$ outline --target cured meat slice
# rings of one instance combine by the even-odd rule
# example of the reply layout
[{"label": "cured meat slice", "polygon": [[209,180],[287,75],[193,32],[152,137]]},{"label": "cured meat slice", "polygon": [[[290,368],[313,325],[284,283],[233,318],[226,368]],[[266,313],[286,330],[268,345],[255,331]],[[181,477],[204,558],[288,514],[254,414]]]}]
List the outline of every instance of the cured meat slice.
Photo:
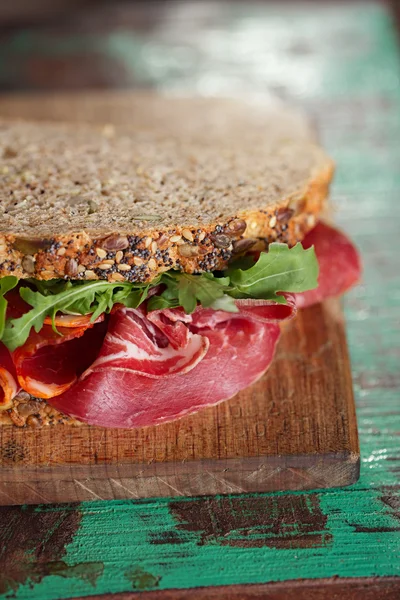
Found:
[{"label": "cured meat slice", "polygon": [[344,293],[359,281],[361,273],[361,261],[356,248],[350,240],[340,231],[320,221],[314,229],[309,232],[302,243],[304,249],[314,246],[319,265],[318,288],[295,295],[298,308],[306,307],[318,303],[328,297],[338,296]]},{"label": "cured meat slice", "polygon": [[[193,315],[186,315],[179,310],[159,311],[146,315],[146,326],[138,330],[135,311],[131,309],[119,310],[111,316],[107,335],[97,361],[83,374],[73,388],[50,401],[53,406],[66,413],[94,425],[126,428],[156,424],[175,419],[229,398],[258,379],[265,371],[271,362],[280,331],[279,324],[270,321],[272,304],[264,301],[265,315],[262,314],[262,303],[257,301],[253,317],[250,301],[238,314],[198,308]],[[114,342],[117,331],[133,344],[134,337],[138,335],[137,348],[151,348],[150,353],[160,354],[168,350],[166,365],[168,374],[162,373],[159,364],[156,370],[149,356],[139,355],[132,345],[128,347],[133,353],[133,365],[127,355],[121,360],[116,359]],[[193,360],[193,349],[189,346],[194,338],[201,338],[208,348],[200,360]],[[180,372],[170,370],[171,356],[179,360]],[[183,340],[182,326],[188,331],[186,344],[177,348],[172,347]],[[275,304],[276,310],[275,320],[282,318],[281,305]],[[293,305],[285,311],[287,316],[293,314]],[[182,361],[182,353],[187,353],[187,361]],[[159,344],[159,349],[150,347]],[[142,358],[142,367],[137,366]]]},{"label": "cured meat slice", "polygon": [[158,321],[160,326],[156,327],[146,316],[144,311],[123,308],[118,310],[111,315],[108,331],[98,357],[82,377],[87,377],[91,372],[112,369],[123,373],[127,372],[141,374],[151,378],[168,377],[174,374],[183,374],[194,368],[207,352],[210,343],[206,337],[192,333],[182,322],[177,321],[169,325],[161,321],[163,315],[159,315]]},{"label": "cured meat slice", "polygon": [[95,328],[90,322],[79,327],[58,327],[58,333],[54,331],[50,325],[44,325],[38,334],[32,329],[27,342],[12,353],[12,357],[20,386],[34,396],[47,399],[62,393],[74,384],[78,377],[95,359],[106,332],[106,325],[98,322],[103,321],[104,317],[100,317]]}]

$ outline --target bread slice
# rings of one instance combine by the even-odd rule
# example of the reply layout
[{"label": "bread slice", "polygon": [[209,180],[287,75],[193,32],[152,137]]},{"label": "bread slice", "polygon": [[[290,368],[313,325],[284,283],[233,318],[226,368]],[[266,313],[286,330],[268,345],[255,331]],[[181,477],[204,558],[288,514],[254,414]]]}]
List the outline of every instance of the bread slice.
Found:
[{"label": "bread slice", "polygon": [[[173,268],[191,272],[202,272],[223,268],[234,254],[249,248],[257,239],[276,240],[294,244],[314,225],[324,204],[333,171],[333,162],[315,142],[310,129],[304,119],[279,106],[218,99],[165,98],[146,95],[107,95],[103,97],[89,96],[72,99],[58,113],[50,107],[61,107],[54,99],[48,101],[47,110],[33,116],[57,120],[60,114],[74,123],[1,120],[0,128],[0,276],[11,274],[21,277],[148,281],[161,272]],[[0,114],[7,114],[6,106],[0,103]],[[100,124],[81,124],[80,118]]]}]

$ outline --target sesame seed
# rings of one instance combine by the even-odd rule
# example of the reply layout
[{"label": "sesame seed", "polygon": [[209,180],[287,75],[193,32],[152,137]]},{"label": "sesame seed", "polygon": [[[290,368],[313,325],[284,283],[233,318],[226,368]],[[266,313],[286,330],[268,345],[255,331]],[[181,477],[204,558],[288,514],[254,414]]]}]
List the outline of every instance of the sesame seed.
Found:
[{"label": "sesame seed", "polygon": [[59,256],[63,256],[66,252],[66,248],[62,247],[60,248],[59,248],[56,254]]},{"label": "sesame seed", "polygon": [[145,248],[149,248],[152,242],[152,238],[150,237],[146,237],[145,242]]},{"label": "sesame seed", "polygon": [[107,253],[104,249],[100,248],[96,248],[96,253],[98,257],[102,259],[107,257]]},{"label": "sesame seed", "polygon": [[117,251],[115,259],[115,261],[117,264],[122,260],[123,256],[123,252],[121,251]]},{"label": "sesame seed", "polygon": [[138,257],[134,257],[133,260],[134,264],[137,266],[139,266],[143,264],[143,260],[142,259]]},{"label": "sesame seed", "polygon": [[157,264],[156,262],[152,257],[148,262],[148,267],[153,270],[157,268]]},{"label": "sesame seed", "polygon": [[200,241],[204,240],[204,239],[206,235],[206,234],[204,231],[202,232],[198,235],[198,240]]},{"label": "sesame seed", "polygon": [[98,265],[97,264],[97,268],[103,270],[107,270],[111,268],[112,268],[112,264],[106,263],[102,263]]},{"label": "sesame seed", "polygon": [[84,270],[86,270],[84,265],[80,264],[82,265],[78,265],[77,271],[79,272],[77,273],[82,273],[86,271]]},{"label": "sesame seed", "polygon": [[182,236],[186,239],[190,241],[193,241],[193,235],[191,231],[187,229],[183,229],[182,232]]},{"label": "sesame seed", "polygon": [[171,236],[170,240],[172,243],[176,243],[180,241],[183,238],[179,235],[175,235]]},{"label": "sesame seed", "polygon": [[269,226],[270,228],[274,228],[277,222],[277,219],[275,215],[273,216],[272,216],[269,222]]},{"label": "sesame seed", "polygon": [[96,279],[96,275],[94,271],[92,270],[85,270],[85,277],[88,279]]},{"label": "sesame seed", "polygon": [[118,268],[119,271],[129,271],[131,270],[131,266],[127,264],[119,264],[117,268]]},{"label": "sesame seed", "polygon": [[158,247],[156,242],[154,240],[151,244],[151,250],[154,254],[156,252]]},{"label": "sesame seed", "polygon": [[104,262],[104,264],[108,264],[113,265],[115,261],[113,260],[115,259],[106,259],[102,261],[102,265]]}]

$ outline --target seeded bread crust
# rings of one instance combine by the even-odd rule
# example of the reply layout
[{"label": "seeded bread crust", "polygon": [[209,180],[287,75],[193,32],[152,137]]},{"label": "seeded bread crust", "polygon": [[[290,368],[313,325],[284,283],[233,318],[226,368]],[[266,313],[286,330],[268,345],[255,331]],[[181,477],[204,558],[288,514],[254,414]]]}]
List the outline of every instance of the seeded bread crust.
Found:
[{"label": "seeded bread crust", "polygon": [[0,426],[9,425],[16,426],[20,428],[38,428],[57,425],[82,426],[82,422],[61,413],[54,408],[45,400],[34,397],[22,390],[13,399],[10,406],[5,410],[0,410]]},{"label": "seeded bread crust", "polygon": [[[201,113],[196,113],[200,101],[140,96],[130,97],[135,116],[125,126],[106,124],[99,126],[45,122],[1,121],[0,129],[0,276],[13,274],[20,278],[34,277],[45,280],[56,278],[120,281],[150,281],[163,271],[174,269],[197,273],[224,268],[233,256],[248,249],[262,238],[268,243],[278,240],[293,245],[313,227],[324,205],[333,171],[333,163],[315,143],[305,120],[280,107],[251,109],[245,103],[201,100]],[[102,114],[109,117],[112,98],[103,101]],[[125,97],[123,114],[128,115],[129,101]],[[156,124],[152,126],[151,113]]]}]

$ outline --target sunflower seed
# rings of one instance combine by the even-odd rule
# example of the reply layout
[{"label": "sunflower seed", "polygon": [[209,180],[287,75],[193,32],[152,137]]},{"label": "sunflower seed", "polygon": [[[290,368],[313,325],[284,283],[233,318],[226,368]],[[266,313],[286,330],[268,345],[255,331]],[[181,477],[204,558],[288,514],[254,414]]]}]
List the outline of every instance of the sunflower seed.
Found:
[{"label": "sunflower seed", "polygon": [[125,281],[125,278],[119,273],[112,273],[109,279],[109,280],[114,282],[121,281]]},{"label": "sunflower seed", "polygon": [[35,261],[34,257],[30,255],[26,255],[22,260],[22,267],[26,272],[30,274],[34,273],[35,269]]},{"label": "sunflower seed", "polygon": [[192,232],[188,229],[183,229],[182,232],[182,236],[189,241],[193,241],[193,236]]},{"label": "sunflower seed", "polygon": [[171,236],[170,240],[172,243],[176,243],[180,241],[182,238],[182,236],[178,235],[174,235],[172,236]]},{"label": "sunflower seed", "polygon": [[99,258],[104,259],[107,255],[107,251],[101,248],[96,248],[96,253]]}]

